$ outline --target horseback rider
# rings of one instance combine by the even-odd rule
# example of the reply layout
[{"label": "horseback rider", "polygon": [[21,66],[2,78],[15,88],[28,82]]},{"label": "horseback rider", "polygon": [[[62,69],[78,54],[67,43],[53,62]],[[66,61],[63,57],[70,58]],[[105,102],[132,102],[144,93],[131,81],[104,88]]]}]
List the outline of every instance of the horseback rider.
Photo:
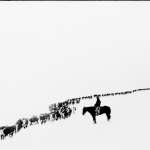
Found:
[{"label": "horseback rider", "polygon": [[95,108],[95,110],[96,114],[100,113],[100,108],[101,102],[99,96],[96,96],[97,100],[94,106]]}]

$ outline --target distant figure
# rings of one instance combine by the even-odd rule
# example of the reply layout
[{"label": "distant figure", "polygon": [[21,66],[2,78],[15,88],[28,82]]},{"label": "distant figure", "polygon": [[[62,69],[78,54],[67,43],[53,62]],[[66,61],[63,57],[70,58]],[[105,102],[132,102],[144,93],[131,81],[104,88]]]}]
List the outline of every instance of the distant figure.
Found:
[{"label": "distant figure", "polygon": [[3,134],[1,135],[1,139],[5,139],[4,138],[9,135],[11,138],[15,132],[16,134],[16,125],[11,125],[13,126],[6,126],[3,130]]},{"label": "distant figure", "polygon": [[26,118],[21,119],[23,120],[23,127],[24,129],[28,127],[29,122],[30,121]]},{"label": "distant figure", "polygon": [[96,96],[97,100],[94,106],[95,108],[95,113],[98,114],[100,113],[100,108],[101,102],[99,96]]},{"label": "distant figure", "polygon": [[46,114],[41,114],[39,118],[40,118],[41,124],[46,123],[49,119],[50,121],[50,114],[48,113],[44,113]]},{"label": "distant figure", "polygon": [[88,107],[84,107],[83,110],[82,114],[84,115],[86,112],[90,113],[90,114],[92,117],[95,124],[96,124],[96,116],[103,115],[101,114],[106,114],[108,122],[109,121],[111,117],[110,113],[111,115],[111,110],[109,106],[102,106],[101,108],[100,104],[101,106],[101,102],[98,96],[97,95],[97,100],[94,106]]},{"label": "distant figure", "polygon": [[65,119],[71,116],[72,112],[72,109],[68,106],[64,106],[60,108],[59,111],[60,114],[62,119]]},{"label": "distant figure", "polygon": [[96,107],[100,107],[101,103],[99,96],[97,96],[97,100],[94,106]]},{"label": "distant figure", "polygon": [[17,130],[18,133],[23,127],[23,121],[24,120],[20,119],[16,122]]},{"label": "distant figure", "polygon": [[36,123],[37,125],[39,122],[38,123],[39,119],[37,116],[34,116],[29,119],[30,123],[30,125],[32,125]]}]

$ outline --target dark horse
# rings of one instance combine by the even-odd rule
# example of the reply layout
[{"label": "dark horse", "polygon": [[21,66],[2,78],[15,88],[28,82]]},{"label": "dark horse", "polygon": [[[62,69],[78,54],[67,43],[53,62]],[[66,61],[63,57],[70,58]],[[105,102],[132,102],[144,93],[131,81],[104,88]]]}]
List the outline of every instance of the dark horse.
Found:
[{"label": "dark horse", "polygon": [[106,114],[108,122],[109,121],[111,117],[110,113],[111,115],[111,110],[109,106],[100,106],[101,104],[101,102],[98,96],[97,99],[97,100],[94,106],[88,107],[84,107],[83,110],[82,114],[84,115],[86,112],[89,112],[92,117],[95,124],[96,124],[96,116],[103,115],[101,114]]},{"label": "dark horse", "polygon": [[50,121],[50,114],[48,113],[44,113],[46,114],[42,114],[39,116],[41,123],[41,124],[46,123],[49,119]]},{"label": "dark horse", "polygon": [[92,107],[84,107],[83,110],[83,115],[87,112],[89,112],[91,115],[93,119],[94,123],[96,123],[96,116],[103,115],[101,114],[106,114],[108,122],[109,121],[111,117],[110,113],[111,115],[111,110],[109,106],[102,106],[100,107],[100,111],[97,111],[95,107],[91,106]]},{"label": "dark horse", "polygon": [[14,125],[12,126],[8,126],[3,129],[3,134],[1,135],[1,139],[4,139],[7,135],[8,137],[8,135],[12,137],[15,132],[16,134],[16,126]]},{"label": "dark horse", "polygon": [[17,128],[17,132],[19,132],[23,127],[23,121],[24,120],[20,119],[16,122]]},{"label": "dark horse", "polygon": [[33,125],[34,123],[38,124],[39,122],[38,123],[39,119],[37,116],[34,116],[30,118],[29,121],[30,121],[30,125]]}]

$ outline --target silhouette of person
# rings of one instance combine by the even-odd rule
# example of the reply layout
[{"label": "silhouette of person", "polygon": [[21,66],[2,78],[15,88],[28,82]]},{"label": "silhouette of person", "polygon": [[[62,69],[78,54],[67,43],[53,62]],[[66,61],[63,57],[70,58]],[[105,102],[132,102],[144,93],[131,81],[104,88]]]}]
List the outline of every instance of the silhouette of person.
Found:
[{"label": "silhouette of person", "polygon": [[99,96],[95,97],[97,98],[97,100],[94,106],[95,108],[95,112],[96,114],[100,113],[100,108],[101,102]]},{"label": "silhouette of person", "polygon": [[100,107],[101,103],[99,96],[95,97],[97,98],[97,100],[94,106],[96,107]]}]

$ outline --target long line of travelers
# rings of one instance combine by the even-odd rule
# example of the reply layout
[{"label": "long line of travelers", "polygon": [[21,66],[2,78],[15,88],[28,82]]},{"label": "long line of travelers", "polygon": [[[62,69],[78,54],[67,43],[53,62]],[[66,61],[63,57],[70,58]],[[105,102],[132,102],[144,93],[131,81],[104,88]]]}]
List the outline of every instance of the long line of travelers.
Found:
[{"label": "long line of travelers", "polygon": [[29,118],[24,118],[18,119],[16,123],[10,126],[6,125],[7,126],[1,126],[0,129],[0,137],[2,140],[6,138],[7,136],[11,137],[22,129],[25,129],[30,126],[37,124],[44,124],[48,121],[56,121],[60,119],[65,119],[71,116],[71,114],[75,112],[77,108],[73,107],[72,108],[68,106],[68,104],[67,102],[64,106],[64,103],[59,103],[57,104],[53,104],[49,107],[50,111],[51,112],[40,114],[39,116],[35,116],[35,115],[28,119]]},{"label": "long line of travelers", "polygon": [[[72,105],[77,104],[79,104],[81,99],[90,99],[93,97],[91,96],[84,96],[82,97],[69,99],[63,102],[56,103],[49,106],[49,108],[50,112],[41,114],[39,116],[35,116],[35,115],[28,119],[29,118],[24,118],[18,119],[16,123],[10,126],[6,125],[7,126],[1,126],[0,129],[0,137],[2,140],[6,138],[7,136],[11,137],[22,129],[26,129],[28,127],[32,125],[39,124],[44,124],[48,121],[56,121],[60,119],[65,119],[71,116],[71,114],[75,112],[76,111],[76,107]],[[71,105],[74,107],[69,107]]]}]

